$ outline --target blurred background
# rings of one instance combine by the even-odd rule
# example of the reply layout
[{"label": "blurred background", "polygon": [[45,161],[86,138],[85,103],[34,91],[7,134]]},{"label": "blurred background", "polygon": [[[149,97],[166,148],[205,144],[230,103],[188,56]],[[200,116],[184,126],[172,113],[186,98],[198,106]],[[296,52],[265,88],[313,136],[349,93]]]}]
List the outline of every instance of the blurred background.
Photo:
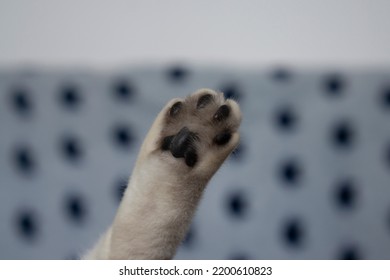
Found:
[{"label": "blurred background", "polygon": [[244,117],[241,129],[242,143],[210,182],[187,237],[178,251],[176,259],[390,259],[390,3],[386,1],[358,1],[350,0],[328,1],[118,1],[42,1],[0,0],[0,259],[76,259],[91,246],[111,223],[132,169],[140,145],[155,116],[170,98],[187,95],[201,87],[211,87],[240,102]]}]

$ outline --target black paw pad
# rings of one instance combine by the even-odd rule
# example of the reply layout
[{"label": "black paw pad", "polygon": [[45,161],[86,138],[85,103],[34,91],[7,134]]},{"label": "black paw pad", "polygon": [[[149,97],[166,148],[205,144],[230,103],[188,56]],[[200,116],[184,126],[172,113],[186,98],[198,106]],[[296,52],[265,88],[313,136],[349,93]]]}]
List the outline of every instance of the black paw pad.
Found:
[{"label": "black paw pad", "polygon": [[184,156],[187,166],[192,167],[196,164],[198,158],[196,153],[194,149],[191,148],[187,150]]},{"label": "black paw pad", "polygon": [[172,136],[168,136],[164,138],[162,142],[161,149],[165,151],[170,149],[170,146],[174,137],[175,137],[173,134]]},{"label": "black paw pad", "polygon": [[179,101],[179,102],[174,103],[171,108],[169,112],[170,116],[174,117],[175,116],[179,113],[182,108],[183,103]]},{"label": "black paw pad", "polygon": [[223,132],[217,135],[214,139],[214,143],[216,143],[218,145],[224,145],[228,143],[231,138],[231,136],[232,136],[230,132],[226,131]]},{"label": "black paw pad", "polygon": [[162,141],[161,149],[167,151],[165,150],[170,150],[172,155],[176,158],[184,158],[187,166],[192,167],[195,165],[198,159],[194,146],[194,142],[198,140],[198,136],[194,133],[190,131],[187,127],[184,127],[175,135],[165,137]]},{"label": "black paw pad", "polygon": [[214,115],[214,120],[219,121],[225,120],[229,116],[230,112],[230,110],[229,106],[225,105],[222,105],[217,111]]},{"label": "black paw pad", "polygon": [[172,140],[170,147],[171,152],[173,156],[177,158],[182,157],[184,157],[185,152],[187,151],[188,147],[191,143],[192,138],[192,134],[187,127],[183,127],[179,132]]},{"label": "black paw pad", "polygon": [[200,109],[206,107],[209,103],[213,101],[213,96],[210,94],[206,94],[202,96],[201,96],[198,101],[197,104],[197,109]]}]

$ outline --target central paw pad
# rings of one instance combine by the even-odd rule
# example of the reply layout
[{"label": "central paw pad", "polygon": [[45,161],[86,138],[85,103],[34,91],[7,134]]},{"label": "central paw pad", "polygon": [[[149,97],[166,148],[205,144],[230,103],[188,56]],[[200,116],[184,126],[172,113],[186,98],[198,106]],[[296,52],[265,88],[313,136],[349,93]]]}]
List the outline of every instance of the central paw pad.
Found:
[{"label": "central paw pad", "polygon": [[237,143],[231,143],[233,134],[236,133],[241,120],[241,116],[239,108],[236,102],[229,99],[226,101],[222,93],[218,93],[211,90],[203,89],[191,95],[184,100],[174,100],[168,106],[162,132],[162,138],[160,146],[162,151],[170,151],[173,157],[178,158],[183,158],[188,167],[194,167],[197,163],[202,158],[202,154],[210,152],[219,153],[227,153],[220,147],[229,146],[229,153],[235,147]]},{"label": "central paw pad", "polygon": [[168,136],[163,139],[162,150],[170,150],[172,155],[176,158],[184,158],[187,165],[191,167],[195,165],[197,161],[197,156],[195,147],[195,143],[198,139],[196,133],[190,131],[187,127],[184,127],[175,135]]}]

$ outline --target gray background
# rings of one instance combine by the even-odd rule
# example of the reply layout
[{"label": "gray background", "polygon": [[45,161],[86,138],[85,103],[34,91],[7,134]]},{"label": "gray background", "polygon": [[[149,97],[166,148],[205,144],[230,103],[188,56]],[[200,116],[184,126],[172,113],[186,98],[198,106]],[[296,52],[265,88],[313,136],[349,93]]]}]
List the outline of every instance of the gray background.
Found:
[{"label": "gray background", "polygon": [[387,0],[332,0],[326,1],[290,0],[136,1],[121,0],[109,1],[78,0],[64,1],[40,0],[0,0],[0,259],[75,258],[93,243],[112,220],[123,187],[133,165],[138,148],[155,115],[171,97],[183,96],[201,87],[219,89],[238,99],[243,109],[242,146],[225,164],[209,185],[186,242],[179,250],[177,258],[326,258],[390,258],[389,145],[390,5]]},{"label": "gray background", "polygon": [[120,193],[132,168],[140,144],[155,116],[170,98],[188,94],[202,86],[224,91],[226,95],[239,101],[243,112],[242,139],[240,147],[221,168],[208,186],[188,236],[177,255],[176,259],[338,259],[388,259],[390,255],[390,71],[380,70],[316,69],[306,70],[282,67],[245,70],[197,67],[189,65],[168,65],[164,67],[139,67],[107,72],[79,70],[30,69],[4,70],[0,71],[0,259],[52,259],[75,258],[93,244],[111,222],[120,198]]},{"label": "gray background", "polygon": [[48,0],[0,0],[0,63],[10,65],[28,63],[41,65],[70,66],[77,65],[102,68],[124,66],[128,64],[157,63],[169,63],[173,61],[187,61],[204,64],[212,63],[246,66],[271,65],[275,63],[290,63],[294,65],[362,66],[373,65],[387,66],[390,62],[390,19],[389,14],[390,2],[386,0],[333,0],[323,1],[301,0],[240,0],[204,0],[192,1],[170,0],[161,1],[151,0],[122,0],[106,1],[84,0],[54,1]]}]

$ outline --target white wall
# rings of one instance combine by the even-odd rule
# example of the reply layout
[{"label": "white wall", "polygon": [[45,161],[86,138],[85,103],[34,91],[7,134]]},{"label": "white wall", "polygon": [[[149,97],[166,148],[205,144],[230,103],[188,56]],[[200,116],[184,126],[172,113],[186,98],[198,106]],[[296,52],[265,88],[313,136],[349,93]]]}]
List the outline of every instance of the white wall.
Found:
[{"label": "white wall", "polygon": [[12,65],[22,63],[57,65],[86,65],[102,67],[109,67],[144,62],[169,62],[181,60],[203,63],[219,62],[252,65],[262,63],[297,63],[301,65],[323,64],[340,65],[390,65],[390,1],[369,0],[365,1],[352,0],[302,1],[285,0],[241,1],[206,0],[188,1],[173,0],[167,1],[133,1],[115,0],[109,1],[87,0],[60,1],[48,0],[0,0],[0,65]]}]

